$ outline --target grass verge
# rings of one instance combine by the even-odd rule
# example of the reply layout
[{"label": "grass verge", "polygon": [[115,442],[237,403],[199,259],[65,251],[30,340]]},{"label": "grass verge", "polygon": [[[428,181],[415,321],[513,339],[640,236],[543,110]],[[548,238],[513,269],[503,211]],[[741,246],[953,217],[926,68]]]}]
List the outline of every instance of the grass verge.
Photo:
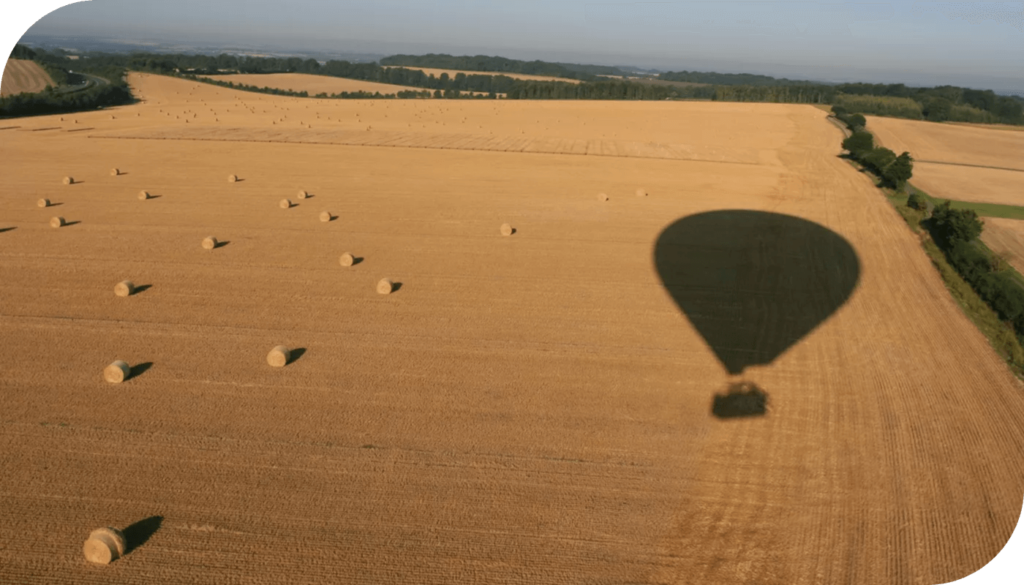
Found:
[{"label": "grass verge", "polygon": [[[998,354],[1004,359],[1011,370],[1020,378],[1024,378],[1024,349],[1011,326],[1001,320],[998,315],[959,274],[947,260],[944,253],[931,238],[921,224],[926,216],[924,212],[907,206],[907,194],[880,187],[887,199],[921,240],[922,247],[939,273],[948,291],[965,314],[985,336]],[[1024,284],[1024,278],[1010,267],[1016,280]],[[869,173],[865,173],[874,179],[877,186],[880,182]],[[974,242],[983,247],[982,242]],[[992,257],[997,256],[989,250]]]}]

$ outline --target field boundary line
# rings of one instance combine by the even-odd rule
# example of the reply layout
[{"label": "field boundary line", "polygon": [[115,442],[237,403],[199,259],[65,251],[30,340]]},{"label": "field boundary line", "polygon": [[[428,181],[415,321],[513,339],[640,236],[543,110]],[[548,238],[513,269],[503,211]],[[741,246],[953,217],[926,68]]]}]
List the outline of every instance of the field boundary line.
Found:
[{"label": "field boundary line", "polygon": [[[148,136],[112,136],[90,135],[89,138],[124,140],[169,140],[190,141],[268,143],[365,147],[397,148],[439,150],[457,150],[465,152],[488,152],[522,154],[584,156],[614,158],[627,158],[653,160],[670,160],[752,166],[768,166],[763,163],[732,160],[718,160],[696,156],[664,156],[621,154],[608,154],[605,149],[583,152],[564,151],[560,152],[531,151],[526,149],[530,144],[515,144],[513,148],[502,149],[482,147],[476,148],[455,148],[448,143],[436,146],[428,145],[380,143],[370,144],[353,141],[306,141],[264,138],[245,138],[187,137]],[[686,145],[674,145],[664,144],[663,148],[671,148]],[[69,130],[68,132],[93,129],[85,128],[80,130]]]}]

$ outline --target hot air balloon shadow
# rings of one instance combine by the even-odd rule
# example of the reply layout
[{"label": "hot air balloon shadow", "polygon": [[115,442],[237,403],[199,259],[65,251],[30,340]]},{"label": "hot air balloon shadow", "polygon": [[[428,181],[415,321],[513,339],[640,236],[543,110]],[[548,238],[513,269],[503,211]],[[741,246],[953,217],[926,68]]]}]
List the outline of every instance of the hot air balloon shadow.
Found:
[{"label": "hot air balloon shadow", "polygon": [[768,395],[753,382],[736,380],[749,366],[768,365],[822,323],[847,301],[859,281],[860,263],[851,245],[841,236],[820,225],[791,215],[749,210],[722,210],[686,216],[670,224],[658,237],[654,252],[655,266],[667,291],[719,360],[731,379],[726,392],[715,396],[711,413],[720,418],[759,416],[768,413]]}]

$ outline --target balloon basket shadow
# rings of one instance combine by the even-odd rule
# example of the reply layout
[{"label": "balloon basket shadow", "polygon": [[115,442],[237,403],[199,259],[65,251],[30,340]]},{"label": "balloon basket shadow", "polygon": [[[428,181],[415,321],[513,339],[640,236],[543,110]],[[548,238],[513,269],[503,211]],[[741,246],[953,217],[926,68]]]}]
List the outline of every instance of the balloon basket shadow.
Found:
[{"label": "balloon basket shadow", "polygon": [[768,411],[768,394],[752,382],[740,382],[730,384],[726,392],[714,395],[711,411],[713,416],[720,419],[728,419],[758,417],[764,417]]}]

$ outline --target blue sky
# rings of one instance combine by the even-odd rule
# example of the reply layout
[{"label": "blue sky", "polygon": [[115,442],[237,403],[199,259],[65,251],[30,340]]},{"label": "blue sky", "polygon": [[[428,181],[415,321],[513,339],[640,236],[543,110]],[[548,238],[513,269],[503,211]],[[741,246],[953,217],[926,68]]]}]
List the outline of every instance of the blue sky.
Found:
[{"label": "blue sky", "polygon": [[660,2],[431,0],[276,1],[181,0],[173,3],[144,0],[93,0],[60,8],[33,24],[30,33],[198,43],[232,43],[258,49],[307,49],[381,53],[412,52],[441,52],[608,64],[626,64],[670,70],[710,70],[759,73],[835,81],[856,80],[926,84],[955,84],[1024,92],[1024,2],[820,2],[816,1]]}]

